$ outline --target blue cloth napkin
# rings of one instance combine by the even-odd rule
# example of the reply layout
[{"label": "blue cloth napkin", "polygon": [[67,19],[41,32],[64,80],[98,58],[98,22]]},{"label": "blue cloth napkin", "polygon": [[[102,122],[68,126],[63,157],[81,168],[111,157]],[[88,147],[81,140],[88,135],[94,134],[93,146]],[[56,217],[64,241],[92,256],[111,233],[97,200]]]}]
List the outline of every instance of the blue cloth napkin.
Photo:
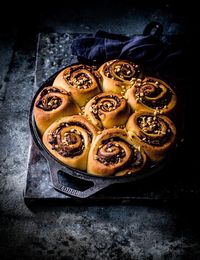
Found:
[{"label": "blue cloth napkin", "polygon": [[127,59],[139,64],[151,71],[151,74],[153,71],[164,72],[170,74],[174,74],[178,75],[184,73],[184,63],[185,55],[183,51],[183,46],[178,45],[173,43],[167,43],[162,39],[162,35],[163,29],[162,25],[156,22],[150,22],[144,29],[143,34],[130,37],[123,35],[110,33],[103,31],[99,31],[94,35],[86,37],[80,37],[74,40],[72,44],[72,53],[77,56],[79,62],[83,62],[89,64],[95,64],[97,65],[108,60],[114,59],[116,58]]}]

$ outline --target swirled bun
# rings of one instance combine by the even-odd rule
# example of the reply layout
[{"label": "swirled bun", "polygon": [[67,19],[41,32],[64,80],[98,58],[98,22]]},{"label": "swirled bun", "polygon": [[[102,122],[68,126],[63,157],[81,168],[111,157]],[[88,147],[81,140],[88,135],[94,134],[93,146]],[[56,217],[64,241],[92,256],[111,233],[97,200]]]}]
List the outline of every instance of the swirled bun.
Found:
[{"label": "swirled bun", "polygon": [[108,128],[115,126],[125,125],[130,113],[130,109],[128,104],[124,98],[117,94],[111,93],[100,93],[93,98],[86,104],[85,109],[85,114],[89,121],[99,129]]},{"label": "swirled bun", "polygon": [[131,87],[132,85],[136,80],[137,79],[142,77],[141,69],[140,69],[139,65],[136,64],[132,62],[126,60],[122,60],[117,59],[106,62],[100,66],[99,70],[98,70],[102,77],[102,88],[104,92],[113,92],[119,94],[124,95],[127,89]]},{"label": "swirled bun", "polygon": [[65,164],[74,168],[82,170],[86,170],[87,168],[88,153],[92,142],[96,136],[96,130],[94,126],[86,120],[83,116],[79,115],[75,115],[73,116],[65,117],[61,119],[54,122],[45,132],[43,136],[43,142],[46,147],[52,155]]},{"label": "swirled bun", "polygon": [[70,92],[73,98],[80,107],[84,106],[91,98],[99,93],[100,93],[100,85],[101,77],[99,73],[94,69],[94,67],[82,64],[78,65],[76,65],[68,67],[63,70],[58,74],[53,83],[53,85],[58,86],[60,86]]},{"label": "swirled bun", "polygon": [[162,160],[166,155],[167,151],[173,146],[176,138],[176,128],[173,122],[167,117],[163,115],[159,115],[155,116],[152,112],[144,111],[137,111],[130,116],[127,123],[127,129],[132,139],[136,141],[142,148],[146,153],[151,160],[155,162]]},{"label": "swirled bun", "polygon": [[34,115],[35,121],[41,135],[42,135],[49,126],[56,120],[64,116],[72,115],[77,114],[81,111],[79,107],[74,101],[69,93],[65,90],[60,87],[53,86],[49,86],[41,90],[36,99],[34,105]]},{"label": "swirled bun", "polygon": [[139,149],[137,144],[132,140],[128,136],[127,132],[121,129],[112,128],[103,131],[97,137],[92,144],[89,154],[88,161],[88,165],[87,169],[88,173],[101,176],[109,176],[113,175],[120,176],[128,175],[137,173],[143,169],[146,163],[146,156],[143,150]]},{"label": "swirled bun", "polygon": [[177,97],[175,91],[165,82],[157,78],[151,77],[145,77],[143,80],[139,79],[135,82],[132,88],[128,89],[125,95],[133,111],[146,110],[151,112],[155,112],[157,114],[163,114],[168,115],[173,111],[176,106],[177,102]]}]

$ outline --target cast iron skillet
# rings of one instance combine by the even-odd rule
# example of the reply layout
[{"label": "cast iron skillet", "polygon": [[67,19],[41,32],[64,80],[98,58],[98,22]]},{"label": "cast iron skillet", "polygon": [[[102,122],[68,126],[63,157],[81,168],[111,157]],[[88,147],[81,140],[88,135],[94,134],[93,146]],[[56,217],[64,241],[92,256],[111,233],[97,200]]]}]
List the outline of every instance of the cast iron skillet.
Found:
[{"label": "cast iron skillet", "polygon": [[[35,100],[39,93],[43,88],[47,86],[51,86],[55,78],[61,70],[65,69],[63,68],[57,72],[49,78],[40,86],[33,99],[31,105],[29,117],[29,123],[32,136],[34,141],[36,145],[39,149],[41,153],[46,159],[48,163],[50,173],[53,186],[56,190],[65,194],[68,195],[79,198],[86,198],[109,186],[113,184],[117,184],[123,183],[134,182],[140,179],[146,178],[159,172],[164,169],[167,164],[172,161],[172,156],[167,155],[165,159],[158,163],[153,165],[146,170],[142,171],[139,173],[128,176],[113,176],[105,177],[95,176],[79,170],[73,168],[65,165],[61,162],[49,152],[43,144],[39,133],[36,126],[33,113],[34,104]],[[80,190],[68,187],[67,185],[59,182],[58,174],[60,171],[67,175],[72,176],[81,180],[87,181],[92,183],[93,185],[85,190]],[[76,65],[77,64],[72,64],[69,66]]]}]

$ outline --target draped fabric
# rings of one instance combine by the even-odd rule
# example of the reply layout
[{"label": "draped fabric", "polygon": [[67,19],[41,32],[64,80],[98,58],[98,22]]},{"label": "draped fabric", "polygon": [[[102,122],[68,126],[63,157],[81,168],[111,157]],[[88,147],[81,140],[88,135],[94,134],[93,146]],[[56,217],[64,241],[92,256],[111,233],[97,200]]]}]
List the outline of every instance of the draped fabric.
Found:
[{"label": "draped fabric", "polygon": [[178,75],[185,72],[184,61],[186,58],[184,50],[184,43],[181,45],[173,42],[167,42],[165,38],[162,34],[163,28],[161,24],[154,22],[150,22],[144,29],[143,34],[130,37],[123,35],[110,33],[103,31],[99,31],[91,36],[84,36],[74,39],[72,46],[72,53],[77,56],[79,62],[82,62],[90,64],[99,64],[105,61],[117,58],[126,59],[137,63],[141,65],[145,68],[146,67],[152,71],[162,72],[163,71],[168,74],[174,74]]}]

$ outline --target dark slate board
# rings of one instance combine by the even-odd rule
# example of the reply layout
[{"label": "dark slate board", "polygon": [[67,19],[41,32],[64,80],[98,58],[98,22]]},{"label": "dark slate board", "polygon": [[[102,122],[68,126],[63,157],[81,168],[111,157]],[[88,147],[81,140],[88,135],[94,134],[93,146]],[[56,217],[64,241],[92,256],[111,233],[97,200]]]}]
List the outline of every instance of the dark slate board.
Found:
[{"label": "dark slate board", "polygon": [[[196,199],[200,199],[199,175],[195,172],[189,172],[189,166],[184,163],[184,156],[187,149],[187,144],[182,143],[181,148],[177,149],[177,153],[173,162],[169,165],[160,173],[150,178],[138,181],[134,183],[122,184],[115,184],[105,189],[86,199],[78,199],[67,196],[55,190],[52,185],[47,161],[40,153],[37,147],[31,141],[30,148],[29,161],[27,171],[27,182],[24,191],[24,198],[26,203],[36,202],[59,201],[76,204],[81,203],[117,203],[146,202],[171,201]],[[50,34],[39,34],[38,39],[36,61],[36,66],[35,70],[36,74],[34,88],[34,93],[43,82],[57,71],[66,66],[77,61],[71,52],[71,45],[73,38],[79,36],[76,34],[66,34],[52,33]],[[64,177],[64,181],[70,186],[72,181]],[[82,184],[77,183],[77,187]]]}]

